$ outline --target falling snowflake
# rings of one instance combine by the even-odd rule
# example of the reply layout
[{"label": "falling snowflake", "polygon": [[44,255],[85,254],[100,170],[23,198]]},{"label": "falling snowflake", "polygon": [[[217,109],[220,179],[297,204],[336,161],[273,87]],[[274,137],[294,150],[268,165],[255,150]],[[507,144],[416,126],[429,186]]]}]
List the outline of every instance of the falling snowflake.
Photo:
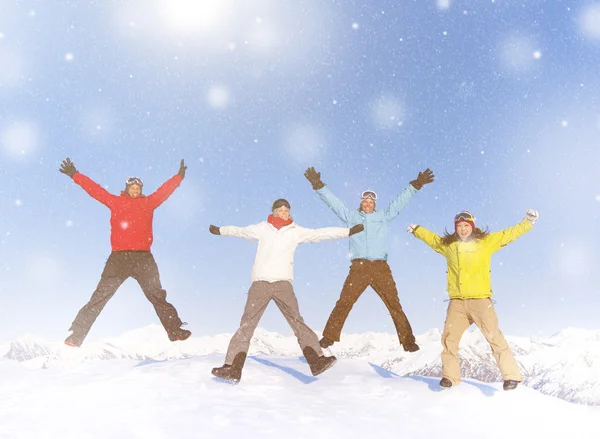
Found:
[{"label": "falling snowflake", "polygon": [[73,61],[74,57],[72,53],[66,53],[64,57],[65,60],[71,62],[69,61]]},{"label": "falling snowflake", "polygon": [[352,24],[352,28],[355,30],[357,30],[359,28],[359,24],[355,22]]}]

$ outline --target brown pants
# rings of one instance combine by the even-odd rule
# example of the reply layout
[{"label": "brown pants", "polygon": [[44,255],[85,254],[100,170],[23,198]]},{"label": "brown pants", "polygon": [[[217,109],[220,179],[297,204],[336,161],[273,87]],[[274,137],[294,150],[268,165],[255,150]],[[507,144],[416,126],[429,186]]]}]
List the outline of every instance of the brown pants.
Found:
[{"label": "brown pants", "polygon": [[299,311],[298,302],[291,283],[287,281],[280,281],[271,283],[264,281],[255,281],[250,287],[246,304],[239,328],[231,339],[226,356],[225,363],[231,365],[236,355],[241,352],[248,352],[251,339],[259,321],[271,300],[275,302],[292,328],[302,351],[307,347],[312,347],[320,357],[322,353],[317,336],[305,323]]},{"label": "brown pants", "polygon": [[97,287],[89,301],[78,313],[70,329],[83,342],[91,327],[104,307],[125,280],[132,277],[137,281],[146,297],[152,304],[164,328],[168,332],[180,327],[182,323],[175,308],[166,299],[166,292],[161,286],[157,264],[149,251],[120,251],[111,253],[107,261]]},{"label": "brown pants", "polygon": [[389,311],[395,326],[400,342],[404,346],[416,342],[411,326],[403,310],[399,300],[396,285],[389,266],[385,260],[376,260],[372,261],[361,259],[354,259],[351,264],[350,269],[339,298],[328,320],[322,336],[334,341],[339,341],[343,326],[353,306],[367,287],[371,286],[380,297]]},{"label": "brown pants", "polygon": [[483,299],[450,299],[442,340],[443,350],[441,357],[442,361],[442,375],[456,385],[461,382],[459,355],[459,345],[462,335],[471,324],[475,323],[489,343],[504,380],[510,380],[523,381],[518,366],[511,352],[510,348],[498,326],[498,319],[490,298]]}]

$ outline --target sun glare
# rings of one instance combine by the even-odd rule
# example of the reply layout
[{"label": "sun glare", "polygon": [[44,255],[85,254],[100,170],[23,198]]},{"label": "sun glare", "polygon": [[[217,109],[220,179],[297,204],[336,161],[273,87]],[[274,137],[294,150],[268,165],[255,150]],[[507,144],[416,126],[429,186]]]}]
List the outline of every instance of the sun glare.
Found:
[{"label": "sun glare", "polygon": [[177,30],[193,32],[195,31],[202,32],[222,26],[230,10],[230,3],[225,0],[214,1],[212,0],[165,0],[163,3],[165,11],[165,18],[169,26]]}]

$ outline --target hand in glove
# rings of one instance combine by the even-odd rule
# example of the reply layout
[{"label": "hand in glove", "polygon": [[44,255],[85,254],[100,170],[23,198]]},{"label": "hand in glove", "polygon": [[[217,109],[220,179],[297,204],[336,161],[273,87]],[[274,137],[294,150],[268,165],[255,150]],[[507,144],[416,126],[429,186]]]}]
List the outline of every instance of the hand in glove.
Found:
[{"label": "hand in glove", "polygon": [[214,234],[215,235],[220,235],[220,228],[216,226],[212,225],[210,225],[209,228],[210,233]]},{"label": "hand in glove", "polygon": [[417,179],[410,182],[410,183],[415,189],[419,190],[423,187],[421,186],[432,183],[434,180],[434,175],[432,171],[428,168],[424,171],[419,173]]},{"label": "hand in glove", "polygon": [[526,219],[532,223],[532,226],[538,220],[539,216],[538,211],[532,209],[528,209],[527,208],[525,220]]},{"label": "hand in glove", "polygon": [[414,231],[420,226],[415,224],[414,224],[410,224],[407,229],[407,232],[412,233],[416,232]]},{"label": "hand in glove", "polygon": [[325,185],[321,180],[320,173],[316,172],[317,171],[313,168],[315,167],[311,167],[306,170],[304,174],[305,176],[309,181],[312,185],[313,189],[316,190],[323,188]]},{"label": "hand in glove", "polygon": [[59,170],[60,172],[65,174],[72,178],[78,171],[76,169],[74,164],[70,160],[70,158],[65,158],[67,159],[63,161]]},{"label": "hand in glove", "polygon": [[182,159],[180,164],[180,168],[178,172],[178,174],[183,178],[181,179],[185,178],[185,173],[187,169],[187,166],[184,165],[184,159]]},{"label": "hand in glove", "polygon": [[350,228],[349,232],[349,236],[351,236],[364,230],[364,225],[362,224],[357,224]]}]

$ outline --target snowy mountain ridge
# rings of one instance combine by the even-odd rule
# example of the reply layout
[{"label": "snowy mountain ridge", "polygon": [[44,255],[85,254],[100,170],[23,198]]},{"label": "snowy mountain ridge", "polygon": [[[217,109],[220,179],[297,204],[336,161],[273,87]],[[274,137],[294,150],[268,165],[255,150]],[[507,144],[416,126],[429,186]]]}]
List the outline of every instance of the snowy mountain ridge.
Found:
[{"label": "snowy mountain ridge", "polygon": [[[231,334],[195,337],[183,342],[170,343],[161,326],[152,325],[125,333],[116,338],[86,342],[80,349],[67,347],[61,342],[49,342],[30,334],[0,345],[0,359],[7,361],[12,360],[29,369],[65,368],[72,364],[100,360],[128,359],[139,361],[159,361],[225,353]],[[526,378],[524,384],[545,394],[552,395],[570,402],[591,405],[600,405],[600,378],[597,373],[600,368],[600,332],[572,328],[568,328],[550,337],[543,339],[506,336]],[[340,358],[364,360],[401,376],[413,375],[439,377],[441,373],[441,334],[438,328],[416,337],[421,350],[412,354],[403,351],[395,334],[377,333],[347,334],[328,351]],[[463,377],[485,382],[499,382],[501,378],[490,348],[480,331],[476,329],[465,333],[461,342],[461,368]],[[287,337],[258,328],[251,343],[249,355],[298,357],[301,353],[294,336]]]}]

